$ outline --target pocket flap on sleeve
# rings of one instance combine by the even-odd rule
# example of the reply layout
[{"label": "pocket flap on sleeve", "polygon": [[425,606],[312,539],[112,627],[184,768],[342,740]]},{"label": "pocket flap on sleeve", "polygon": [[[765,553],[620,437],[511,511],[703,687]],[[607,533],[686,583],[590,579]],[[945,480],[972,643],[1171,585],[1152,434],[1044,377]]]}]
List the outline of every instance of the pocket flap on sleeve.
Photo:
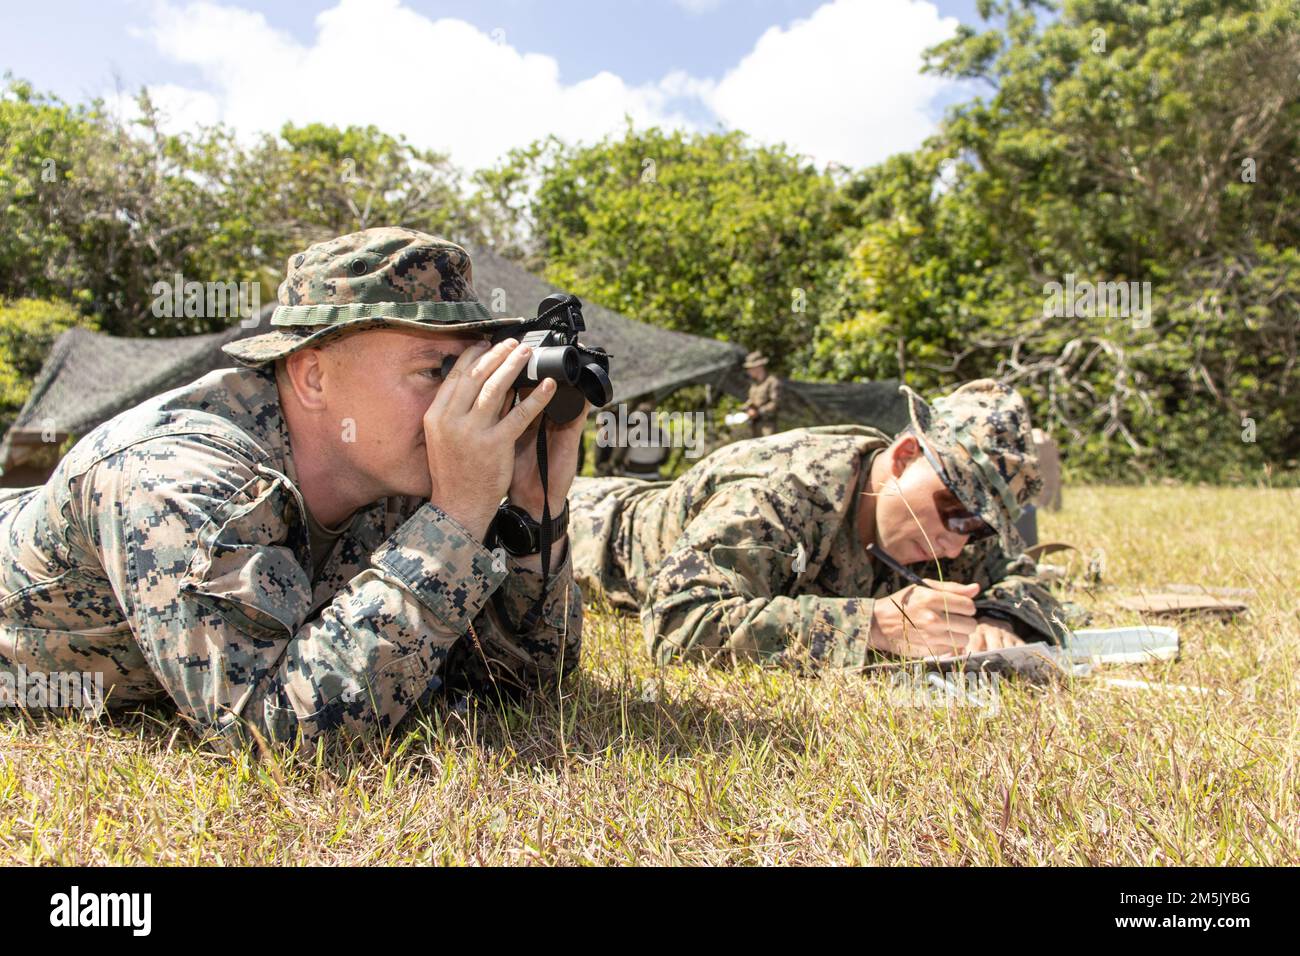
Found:
[{"label": "pocket flap on sleeve", "polygon": [[288,536],[288,510],[298,508],[292,491],[284,487],[285,478],[255,477],[219,509],[200,531],[198,545],[182,582],[182,589],[205,596],[236,627],[279,637],[292,636],[303,623],[311,605],[311,582],[294,551],[285,543]]}]

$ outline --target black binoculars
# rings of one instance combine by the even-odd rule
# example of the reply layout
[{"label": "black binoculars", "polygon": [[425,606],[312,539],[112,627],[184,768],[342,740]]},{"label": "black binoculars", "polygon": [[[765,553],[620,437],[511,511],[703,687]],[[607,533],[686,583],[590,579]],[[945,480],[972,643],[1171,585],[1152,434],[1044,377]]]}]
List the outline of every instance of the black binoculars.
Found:
[{"label": "black binoculars", "polygon": [[[557,424],[567,423],[579,414],[586,400],[598,409],[612,402],[613,390],[608,372],[610,355],[602,349],[585,346],[578,341],[579,332],[587,331],[579,299],[571,294],[557,293],[542,299],[535,319],[522,321],[518,326],[496,329],[490,333],[493,344],[513,337],[532,349],[532,356],[512,387],[517,390],[535,387],[548,377],[556,381],[557,390],[543,412]],[[450,356],[443,362],[442,371],[445,378],[455,361],[455,356]]]}]

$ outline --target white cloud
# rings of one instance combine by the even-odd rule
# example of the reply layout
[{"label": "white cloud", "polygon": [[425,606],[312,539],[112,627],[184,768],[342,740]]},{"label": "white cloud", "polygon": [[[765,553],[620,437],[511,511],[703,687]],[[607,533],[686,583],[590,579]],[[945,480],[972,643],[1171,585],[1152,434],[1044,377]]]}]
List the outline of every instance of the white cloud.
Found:
[{"label": "white cloud", "polygon": [[315,18],[316,36],[309,47],[272,28],[261,14],[204,0],[183,6],[157,2],[145,34],[165,58],[200,70],[207,93],[170,86],[149,88],[177,127],[218,118],[242,132],[277,130],[284,122],[374,125],[386,131],[405,134],[414,144],[447,152],[465,169],[494,165],[510,148],[555,132],[573,140],[591,141],[622,127],[625,112],[638,124],[684,125],[684,121],[665,108],[667,95],[656,86],[632,87],[608,71],[569,85],[561,82],[558,62],[550,56],[518,52],[496,30],[492,36],[459,19],[429,19],[394,0],[342,0]]},{"label": "white cloud", "polygon": [[922,50],[952,36],[959,21],[940,17],[932,3],[909,0],[835,0],[818,8],[811,17],[765,31],[751,52],[717,84],[705,100],[726,126],[741,129],[763,141],[785,141],[795,150],[820,160],[863,166],[916,146],[935,128],[927,110],[932,99],[951,84],[946,79],[919,75]]},{"label": "white cloud", "polygon": [[[924,110],[945,81],[917,76],[919,50],[951,34],[955,20],[941,20],[931,4],[904,0],[831,0],[806,20],[766,31],[750,54],[719,81],[673,71],[655,83],[633,86],[608,70],[575,82],[564,83],[555,57],[516,50],[505,31],[485,32],[458,18],[431,19],[392,0],[341,0],[315,18],[315,35],[308,46],[271,26],[262,14],[209,0],[180,5],[157,0],[142,31],[165,59],[196,69],[203,79],[202,90],[165,83],[149,89],[174,128],[221,120],[244,134],[277,130],[284,122],[371,125],[407,136],[415,145],[447,152],[466,170],[495,164],[510,149],[554,132],[570,141],[591,142],[622,129],[625,113],[639,126],[693,127],[680,108],[699,116],[711,110],[724,126],[739,128],[765,142],[783,141],[818,160],[862,164],[917,144],[933,127]],[[677,0],[688,7],[702,10],[720,0]]]}]

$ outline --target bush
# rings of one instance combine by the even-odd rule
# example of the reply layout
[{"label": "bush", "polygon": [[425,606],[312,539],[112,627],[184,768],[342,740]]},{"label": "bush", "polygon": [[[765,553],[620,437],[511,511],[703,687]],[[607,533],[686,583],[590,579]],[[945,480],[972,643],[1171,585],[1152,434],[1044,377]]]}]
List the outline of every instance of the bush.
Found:
[{"label": "bush", "polygon": [[32,385],[55,340],[66,330],[75,326],[95,328],[95,321],[84,316],[68,303],[51,299],[24,298],[7,301],[0,298],[0,429],[7,431],[30,394]]}]

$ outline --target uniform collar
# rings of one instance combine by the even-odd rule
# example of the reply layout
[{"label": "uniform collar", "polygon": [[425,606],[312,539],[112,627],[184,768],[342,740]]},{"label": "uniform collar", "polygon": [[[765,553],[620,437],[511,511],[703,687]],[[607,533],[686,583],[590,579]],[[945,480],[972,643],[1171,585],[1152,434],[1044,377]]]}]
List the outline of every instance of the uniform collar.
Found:
[{"label": "uniform collar", "polygon": [[875,576],[871,561],[857,534],[858,514],[866,493],[870,491],[870,477],[875,458],[889,446],[885,445],[864,452],[860,458],[861,464],[846,516],[845,525],[848,541],[848,550],[851,556],[850,565],[852,576],[857,584],[856,594],[870,594]]}]

